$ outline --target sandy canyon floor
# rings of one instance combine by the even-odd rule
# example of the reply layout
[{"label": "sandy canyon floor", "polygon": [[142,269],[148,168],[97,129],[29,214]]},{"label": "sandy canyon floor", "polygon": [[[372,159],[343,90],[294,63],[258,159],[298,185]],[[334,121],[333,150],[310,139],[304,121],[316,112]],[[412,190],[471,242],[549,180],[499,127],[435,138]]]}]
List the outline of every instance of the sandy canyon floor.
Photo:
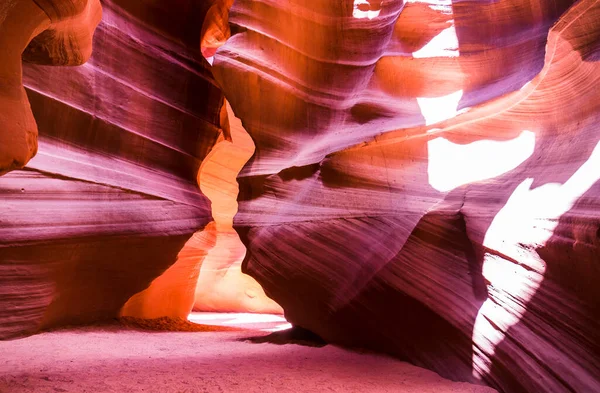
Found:
[{"label": "sandy canyon floor", "polygon": [[286,321],[277,316],[263,316],[255,318],[246,314],[224,314],[194,313],[189,320],[215,326],[213,331],[183,332],[162,332],[141,330],[117,324],[50,331],[23,339],[0,342],[0,393],[109,392],[152,392],[171,393],[220,392],[386,392],[421,393],[492,393],[496,390],[480,386],[446,380],[432,372],[388,357],[345,350],[331,345],[309,346],[290,343],[284,345],[258,341],[275,331],[285,331]]}]

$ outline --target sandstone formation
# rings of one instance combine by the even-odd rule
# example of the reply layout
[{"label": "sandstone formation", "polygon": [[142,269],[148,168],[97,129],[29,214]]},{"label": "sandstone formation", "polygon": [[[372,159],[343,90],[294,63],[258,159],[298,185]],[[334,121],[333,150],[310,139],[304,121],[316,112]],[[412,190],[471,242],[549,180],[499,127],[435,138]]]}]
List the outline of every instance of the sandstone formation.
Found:
[{"label": "sandstone formation", "polygon": [[213,70],[231,106],[256,144],[256,153],[240,174],[240,207],[234,223],[248,249],[244,267],[284,309],[287,319],[333,342],[382,350],[457,380],[481,381],[506,392],[588,392],[600,390],[600,298],[596,283],[600,277],[600,105],[600,3],[596,1],[444,2],[410,1],[298,2],[236,0],[228,14],[236,33],[216,52]]},{"label": "sandstone formation", "polygon": [[229,104],[225,101],[222,111],[221,123],[224,130],[224,139],[218,142],[204,161],[198,173],[198,183],[202,192],[211,200],[212,217],[215,221],[216,237],[216,244],[209,252],[202,265],[195,292],[195,304],[194,309],[202,311],[242,311],[282,313],[281,307],[267,297],[259,284],[249,276],[242,273],[241,266],[246,250],[233,226],[233,219],[238,210],[237,198],[239,190],[236,178],[242,168],[254,153],[254,145],[252,140],[244,129],[239,119],[235,117]]},{"label": "sandstone formation", "polygon": [[[179,2],[177,9],[158,2],[105,1],[102,22],[95,31],[92,59],[81,67],[48,67],[44,65],[25,65],[23,79],[40,134],[38,155],[22,170],[11,171],[0,179],[0,338],[23,335],[44,327],[85,322],[115,317],[130,297],[144,289],[174,263],[193,234],[212,221],[209,200],[199,192],[196,177],[199,167],[221,133],[219,118],[223,99],[199,50],[199,29],[208,6],[191,0]],[[35,48],[40,60],[43,48],[52,48],[38,43]],[[196,282],[187,278],[193,294]],[[11,124],[20,124],[18,118],[10,117]],[[72,52],[59,51],[69,58]]]},{"label": "sandstone formation", "polygon": [[[178,254],[176,262],[150,284],[147,288],[131,297],[121,310],[119,315],[126,317],[157,319],[162,317],[177,318],[186,318],[192,309],[199,311],[244,312],[262,312],[283,313],[281,307],[267,297],[259,284],[249,276],[242,273],[241,266],[246,250],[233,226],[233,218],[237,211],[238,184],[236,179],[241,169],[254,153],[254,143],[225,100],[220,109],[218,122],[221,132],[216,142],[202,162],[197,175],[197,182],[201,193],[210,200],[212,221],[204,228],[193,235]],[[230,2],[226,5],[217,2],[210,7],[205,17],[200,38],[200,49],[205,58],[210,59],[220,45],[230,36],[226,17]]]},{"label": "sandstone formation", "polygon": [[220,114],[220,122],[223,132],[210,152],[204,159],[198,172],[197,180],[200,190],[211,202],[211,213],[214,220],[190,238],[179,253],[176,262],[152,282],[148,288],[130,298],[121,311],[120,316],[153,319],[164,317],[177,318],[186,318],[192,309],[199,311],[241,312],[261,312],[282,313],[281,307],[267,297],[259,284],[249,276],[242,273],[241,266],[246,250],[233,226],[233,218],[237,211],[238,185],[236,179],[239,172],[254,152],[254,144],[225,101]]},{"label": "sandstone formation", "polygon": [[91,56],[93,32],[101,18],[101,8],[99,0],[1,0],[0,5],[0,58],[3,62],[0,66],[0,130],[0,175],[10,170],[24,166],[37,151],[37,129],[22,82],[22,61],[39,64],[68,66],[82,64]]},{"label": "sandstone formation", "polygon": [[[317,0],[103,1],[103,17],[94,34],[92,58],[80,68],[47,66],[81,64],[89,55],[91,35],[100,16],[97,1],[0,1],[0,163],[0,231],[0,338],[17,337],[47,327],[125,316],[139,318],[184,318],[191,310],[279,312],[282,306],[288,321],[331,342],[385,352],[455,380],[487,384],[503,392],[600,392],[600,139],[600,0],[526,0],[482,2],[442,0]],[[39,153],[22,169],[36,149],[36,121],[39,129]]]},{"label": "sandstone formation", "polygon": [[202,25],[201,40],[201,51],[203,56],[212,64],[212,60],[218,48],[219,48],[231,37],[231,31],[229,25],[229,10],[233,4],[233,0],[213,0]]}]

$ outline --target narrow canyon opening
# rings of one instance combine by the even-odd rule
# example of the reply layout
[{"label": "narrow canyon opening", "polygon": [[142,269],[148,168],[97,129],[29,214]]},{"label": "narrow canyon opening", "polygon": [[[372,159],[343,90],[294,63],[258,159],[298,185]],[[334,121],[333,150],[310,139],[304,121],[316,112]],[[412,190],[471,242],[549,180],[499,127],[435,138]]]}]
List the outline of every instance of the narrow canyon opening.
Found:
[{"label": "narrow canyon opening", "polygon": [[254,153],[254,143],[229,105],[224,99],[219,118],[221,131],[215,144],[203,161],[198,171],[197,180],[200,190],[210,201],[212,220],[206,227],[192,235],[178,254],[177,261],[140,293],[135,294],[124,306],[119,315],[129,321],[159,319],[162,325],[165,318],[184,319],[194,323],[204,321],[209,325],[229,319],[227,315],[220,316],[214,313],[239,313],[232,316],[233,323],[279,322],[274,326],[265,328],[279,330],[289,325],[283,317],[283,309],[273,300],[266,296],[261,286],[251,277],[242,272],[242,262],[246,254],[246,249],[233,227],[233,220],[238,208],[237,200],[239,189],[237,181],[238,174]]}]

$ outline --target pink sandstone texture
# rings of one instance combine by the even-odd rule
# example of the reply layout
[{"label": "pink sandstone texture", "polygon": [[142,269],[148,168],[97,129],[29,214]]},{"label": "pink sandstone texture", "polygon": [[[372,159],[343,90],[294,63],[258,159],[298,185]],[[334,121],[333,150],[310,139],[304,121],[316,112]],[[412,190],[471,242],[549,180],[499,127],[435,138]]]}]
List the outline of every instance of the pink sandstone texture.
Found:
[{"label": "pink sandstone texture", "polygon": [[257,2],[237,0],[228,12],[232,35],[214,56],[213,72],[232,107],[256,143],[256,153],[240,174],[239,210],[234,223],[248,249],[243,266],[285,310],[286,319],[332,342],[381,350],[454,379],[483,382],[505,392],[600,392],[600,195],[600,1],[487,1],[371,1]]},{"label": "pink sandstone texture", "polygon": [[[22,112],[0,112],[0,198],[0,338],[28,335],[43,328],[126,316],[135,318],[182,317],[191,310],[284,312],[286,319],[332,343],[380,351],[434,371],[445,378],[488,385],[502,392],[600,392],[600,7],[600,0],[499,0],[495,1],[429,0],[315,0],[103,1],[102,20],[94,32],[91,59],[80,67],[46,66],[79,64],[87,57],[58,49],[72,30],[52,25],[54,19],[32,11],[37,2],[11,15],[0,1],[0,31],[15,31],[15,15],[29,15],[30,29],[0,41],[0,56],[10,64],[11,89],[0,86],[0,103],[11,102]],[[97,20],[74,15],[68,27],[82,29],[78,37],[89,38]],[[44,61],[47,53],[65,53],[61,61]],[[35,151],[36,122],[39,133],[37,155],[22,168]],[[22,51],[24,91],[18,77]]]},{"label": "pink sandstone texture", "polygon": [[103,19],[94,33],[92,58],[81,67],[53,67],[25,64],[23,81],[39,131],[39,152],[24,169],[12,171],[0,178],[0,321],[0,336],[7,337],[31,333],[41,328],[63,324],[80,323],[115,317],[129,298],[146,287],[174,263],[180,250],[192,235],[211,221],[210,201],[199,192],[196,177],[198,169],[220,134],[219,117],[223,99],[199,50],[199,28],[208,5],[192,1],[179,2],[177,8],[156,2],[103,1]]}]

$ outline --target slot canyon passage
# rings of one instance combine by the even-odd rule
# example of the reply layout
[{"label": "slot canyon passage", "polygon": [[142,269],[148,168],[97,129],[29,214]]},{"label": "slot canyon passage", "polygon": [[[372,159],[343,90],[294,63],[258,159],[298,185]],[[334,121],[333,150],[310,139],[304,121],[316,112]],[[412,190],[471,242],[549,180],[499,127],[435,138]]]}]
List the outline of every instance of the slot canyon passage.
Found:
[{"label": "slot canyon passage", "polygon": [[0,0],[0,393],[57,392],[495,392],[600,393],[600,0]]}]

